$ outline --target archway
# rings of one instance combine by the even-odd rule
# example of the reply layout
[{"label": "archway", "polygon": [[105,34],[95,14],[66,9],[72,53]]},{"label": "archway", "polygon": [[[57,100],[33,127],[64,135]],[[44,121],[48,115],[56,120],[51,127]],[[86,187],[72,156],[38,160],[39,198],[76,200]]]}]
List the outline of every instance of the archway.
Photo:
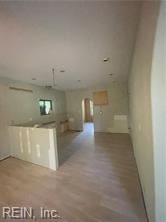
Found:
[{"label": "archway", "polygon": [[90,133],[94,132],[94,124],[93,117],[94,119],[93,105],[93,101],[91,99],[87,98],[86,98],[82,100],[82,112],[83,126],[83,130]]}]

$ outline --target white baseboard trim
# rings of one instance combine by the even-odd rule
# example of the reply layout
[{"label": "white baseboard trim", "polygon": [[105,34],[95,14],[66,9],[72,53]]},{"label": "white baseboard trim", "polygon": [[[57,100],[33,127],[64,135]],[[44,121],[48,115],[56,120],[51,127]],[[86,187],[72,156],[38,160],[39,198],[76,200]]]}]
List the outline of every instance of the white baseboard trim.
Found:
[{"label": "white baseboard trim", "polygon": [[7,156],[0,158],[0,161],[2,161],[10,157],[10,155],[7,155]]}]

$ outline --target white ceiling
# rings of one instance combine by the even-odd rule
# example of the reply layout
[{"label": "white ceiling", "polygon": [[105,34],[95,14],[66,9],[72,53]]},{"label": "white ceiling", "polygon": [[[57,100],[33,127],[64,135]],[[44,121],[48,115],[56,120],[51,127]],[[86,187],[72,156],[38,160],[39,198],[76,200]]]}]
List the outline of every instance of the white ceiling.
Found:
[{"label": "white ceiling", "polygon": [[[126,81],[129,71],[136,33],[136,26],[138,21],[140,4],[137,2],[116,1],[118,2],[96,2],[92,1],[84,2],[73,1],[69,2],[21,2],[0,2],[0,76],[2,76],[39,85],[50,85],[52,81],[51,69],[54,67],[56,72],[56,81],[60,89],[72,89],[90,87],[103,86],[107,85],[113,80]],[[106,63],[101,62],[104,57],[110,57],[110,61]],[[114,74],[114,77],[109,77],[110,72]],[[58,72],[63,69],[67,71],[63,73]],[[36,82],[31,79],[36,77]]]}]

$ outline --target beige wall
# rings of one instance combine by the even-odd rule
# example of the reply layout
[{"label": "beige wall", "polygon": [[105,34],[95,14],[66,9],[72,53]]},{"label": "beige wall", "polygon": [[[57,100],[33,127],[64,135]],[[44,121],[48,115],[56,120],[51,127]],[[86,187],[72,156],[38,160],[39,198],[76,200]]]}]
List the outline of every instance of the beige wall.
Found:
[{"label": "beige wall", "polygon": [[156,213],[156,218],[155,222],[162,222],[166,221],[166,64],[165,60],[166,56],[166,2],[162,2],[160,7],[159,20],[158,18],[157,29],[153,58],[152,71],[152,86],[151,90],[152,94],[152,107],[153,129],[154,153],[155,175],[155,179]]},{"label": "beige wall", "polygon": [[[111,84],[109,88],[107,88],[109,96],[109,105],[100,107],[98,106],[94,106],[94,123],[95,131],[98,132],[107,132],[111,131],[114,127],[114,116],[117,115],[128,115],[128,102],[127,89],[127,85],[124,83],[120,83],[116,82]],[[92,89],[90,90],[75,90],[66,92],[67,106],[67,110],[69,118],[71,118],[70,124],[70,128],[74,130],[82,130],[83,125],[82,116],[82,100],[86,98],[89,98],[93,100],[93,96],[92,95],[94,91],[97,91],[101,89]],[[100,108],[101,109],[103,113],[101,116],[100,112]],[[121,131],[121,129],[118,130]]]},{"label": "beige wall", "polygon": [[158,13],[158,4],[154,2],[145,2],[142,6],[141,16],[139,25],[138,30],[135,48],[132,65],[131,73],[129,83],[130,118],[131,130],[132,140],[133,138],[134,151],[138,168],[144,195],[145,201],[146,206],[150,222],[155,222],[155,212],[154,207],[155,202],[154,193],[154,164],[152,130],[152,123],[151,100],[151,74],[152,58],[157,17]]},{"label": "beige wall", "polygon": [[[58,122],[66,117],[66,106],[65,93],[61,91],[44,89],[46,88],[18,82],[0,78],[0,114],[1,118],[0,123],[0,159],[8,155],[9,155],[9,148],[8,139],[7,126],[11,124],[18,124],[28,122],[32,120],[33,121],[45,122],[49,121],[53,119]],[[49,99],[53,100],[54,111],[51,115],[45,116],[40,116],[40,111],[38,103],[41,98],[45,99]],[[19,91],[9,90],[9,86],[19,87],[21,88],[32,89],[34,93],[23,92]]]}]

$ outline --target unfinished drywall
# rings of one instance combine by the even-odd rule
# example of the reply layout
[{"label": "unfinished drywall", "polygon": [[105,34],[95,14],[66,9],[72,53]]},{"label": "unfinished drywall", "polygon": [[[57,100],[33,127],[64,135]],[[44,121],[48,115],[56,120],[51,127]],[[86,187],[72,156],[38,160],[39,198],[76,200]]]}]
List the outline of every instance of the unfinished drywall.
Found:
[{"label": "unfinished drywall", "polygon": [[114,125],[115,120],[114,119],[115,115],[123,115],[128,116],[128,102],[127,87],[126,83],[114,82],[112,83],[111,83],[109,88],[82,90],[78,90],[68,91],[66,92],[67,106],[67,110],[70,122],[70,129],[75,130],[83,130],[82,107],[82,100],[86,98],[90,98],[93,102],[93,92],[103,90],[108,90],[109,99],[109,103],[108,105],[98,106],[94,106],[94,126],[95,132],[110,132],[114,131],[119,132],[128,132],[128,126],[123,127],[123,125],[118,128]]},{"label": "unfinished drywall", "polygon": [[152,122],[151,99],[151,75],[152,59],[154,44],[154,38],[156,29],[156,25],[158,14],[158,2],[145,2],[142,4],[142,8],[139,26],[138,25],[138,30],[133,60],[129,85],[129,92],[130,116],[131,132],[136,160],[143,189],[144,197],[148,215],[150,222],[155,222],[155,211],[154,178],[154,164],[152,130]]},{"label": "unfinished drywall", "polygon": [[157,25],[157,30],[156,34],[154,51],[153,55],[152,72],[152,86],[151,90],[152,96],[152,113],[153,131],[154,153],[155,178],[155,192],[156,218],[155,222],[166,222],[166,107],[166,98],[165,100],[166,94],[166,65],[165,61],[166,55],[166,2],[162,2],[160,6],[160,10],[159,17]]},{"label": "unfinished drywall", "polygon": [[10,146],[11,156],[26,161],[43,166],[49,168],[53,170],[57,170],[58,168],[58,158],[57,143],[57,139],[56,128],[49,126],[46,128],[39,128],[29,127],[10,126],[9,129],[9,134]]},{"label": "unfinished drywall", "polygon": [[[52,120],[56,120],[58,125],[59,121],[66,119],[66,106],[65,93],[61,91],[55,90],[49,90],[42,87],[37,86],[10,80],[1,78],[0,81],[0,114],[1,118],[0,123],[0,142],[1,140],[0,149],[0,159],[5,157],[9,155],[8,132],[8,125],[25,123],[30,121],[39,122],[47,122]],[[44,116],[40,115],[39,103],[39,99],[49,99],[53,101],[53,111],[50,115]],[[11,86],[28,89],[32,89],[33,93],[11,90],[8,88]]]}]

